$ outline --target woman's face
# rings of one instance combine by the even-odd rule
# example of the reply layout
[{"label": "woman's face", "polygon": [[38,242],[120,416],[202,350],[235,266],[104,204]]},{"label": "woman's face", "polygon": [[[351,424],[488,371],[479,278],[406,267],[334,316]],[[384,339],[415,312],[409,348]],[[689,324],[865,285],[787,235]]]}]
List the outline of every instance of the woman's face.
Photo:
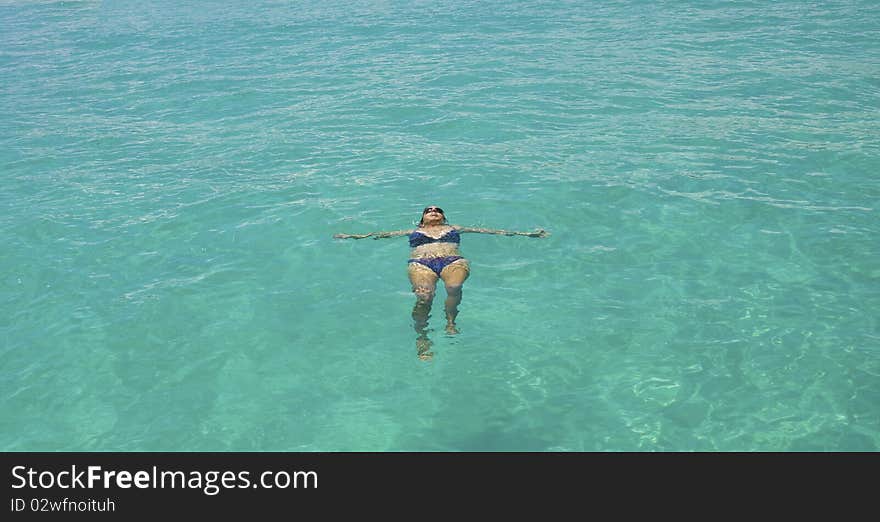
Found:
[{"label": "woman's face", "polygon": [[445,217],[442,210],[438,207],[433,206],[429,206],[424,209],[422,217],[422,222],[427,225],[436,224],[440,224],[444,221]]}]

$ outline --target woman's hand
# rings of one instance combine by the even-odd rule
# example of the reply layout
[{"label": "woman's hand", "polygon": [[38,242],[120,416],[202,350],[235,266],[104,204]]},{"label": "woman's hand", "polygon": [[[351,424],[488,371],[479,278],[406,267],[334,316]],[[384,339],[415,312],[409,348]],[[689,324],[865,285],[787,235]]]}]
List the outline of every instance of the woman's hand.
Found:
[{"label": "woman's hand", "polygon": [[373,234],[369,233],[371,234],[335,234],[333,237],[337,239],[362,239],[368,237],[369,237]]},{"label": "woman's hand", "polygon": [[546,237],[550,234],[543,229],[538,229],[534,232],[527,233],[525,234],[529,237],[542,238]]}]

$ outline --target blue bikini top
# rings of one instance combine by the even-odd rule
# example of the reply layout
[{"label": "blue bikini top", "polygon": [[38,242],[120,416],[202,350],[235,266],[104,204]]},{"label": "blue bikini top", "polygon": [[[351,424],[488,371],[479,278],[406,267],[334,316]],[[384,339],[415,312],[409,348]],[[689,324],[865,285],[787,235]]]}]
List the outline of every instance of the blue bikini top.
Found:
[{"label": "blue bikini top", "polygon": [[426,244],[442,242],[456,243],[456,244],[460,243],[460,235],[458,231],[454,229],[451,229],[440,237],[436,238],[427,235],[417,230],[413,232],[409,235],[409,246],[412,248]]}]

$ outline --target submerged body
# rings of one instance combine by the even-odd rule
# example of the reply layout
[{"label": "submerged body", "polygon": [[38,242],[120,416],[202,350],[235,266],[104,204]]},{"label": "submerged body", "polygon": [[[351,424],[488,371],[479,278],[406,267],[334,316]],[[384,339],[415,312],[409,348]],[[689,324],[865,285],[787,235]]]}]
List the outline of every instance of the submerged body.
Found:
[{"label": "submerged body", "polygon": [[462,233],[471,232],[513,236],[546,237],[547,233],[541,229],[534,232],[514,232],[481,228],[473,228],[447,224],[443,210],[437,207],[426,207],[423,212],[419,225],[416,229],[360,234],[337,234],[333,237],[359,239],[370,237],[375,239],[408,236],[411,251],[408,262],[408,274],[416,300],[412,313],[417,336],[417,349],[420,359],[430,359],[433,354],[429,351],[432,344],[428,336],[428,320],[438,280],[443,280],[446,292],[445,311],[447,321],[446,333],[451,335],[459,333],[455,322],[462,297],[462,285],[470,274],[470,266],[459,250]]},{"label": "submerged body", "polygon": [[459,252],[460,239],[459,227],[438,225],[429,227],[423,226],[409,233],[409,242],[411,249],[408,265],[408,275],[417,299],[412,315],[415,329],[419,334],[418,346],[420,353],[427,353],[431,343],[427,338],[427,329],[429,316],[438,279],[443,279],[447,296],[445,303],[446,322],[446,334],[455,334],[459,333],[455,322],[462,297],[462,285],[471,273],[468,261]]}]

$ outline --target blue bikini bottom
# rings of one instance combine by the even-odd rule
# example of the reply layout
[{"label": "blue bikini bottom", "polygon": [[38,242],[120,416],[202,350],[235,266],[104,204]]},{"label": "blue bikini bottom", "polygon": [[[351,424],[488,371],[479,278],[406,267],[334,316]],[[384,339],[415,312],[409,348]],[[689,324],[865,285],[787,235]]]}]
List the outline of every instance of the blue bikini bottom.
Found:
[{"label": "blue bikini bottom", "polygon": [[448,257],[425,258],[409,259],[409,263],[417,263],[425,266],[431,269],[439,276],[445,267],[458,260],[464,258],[461,256],[446,256]]}]

